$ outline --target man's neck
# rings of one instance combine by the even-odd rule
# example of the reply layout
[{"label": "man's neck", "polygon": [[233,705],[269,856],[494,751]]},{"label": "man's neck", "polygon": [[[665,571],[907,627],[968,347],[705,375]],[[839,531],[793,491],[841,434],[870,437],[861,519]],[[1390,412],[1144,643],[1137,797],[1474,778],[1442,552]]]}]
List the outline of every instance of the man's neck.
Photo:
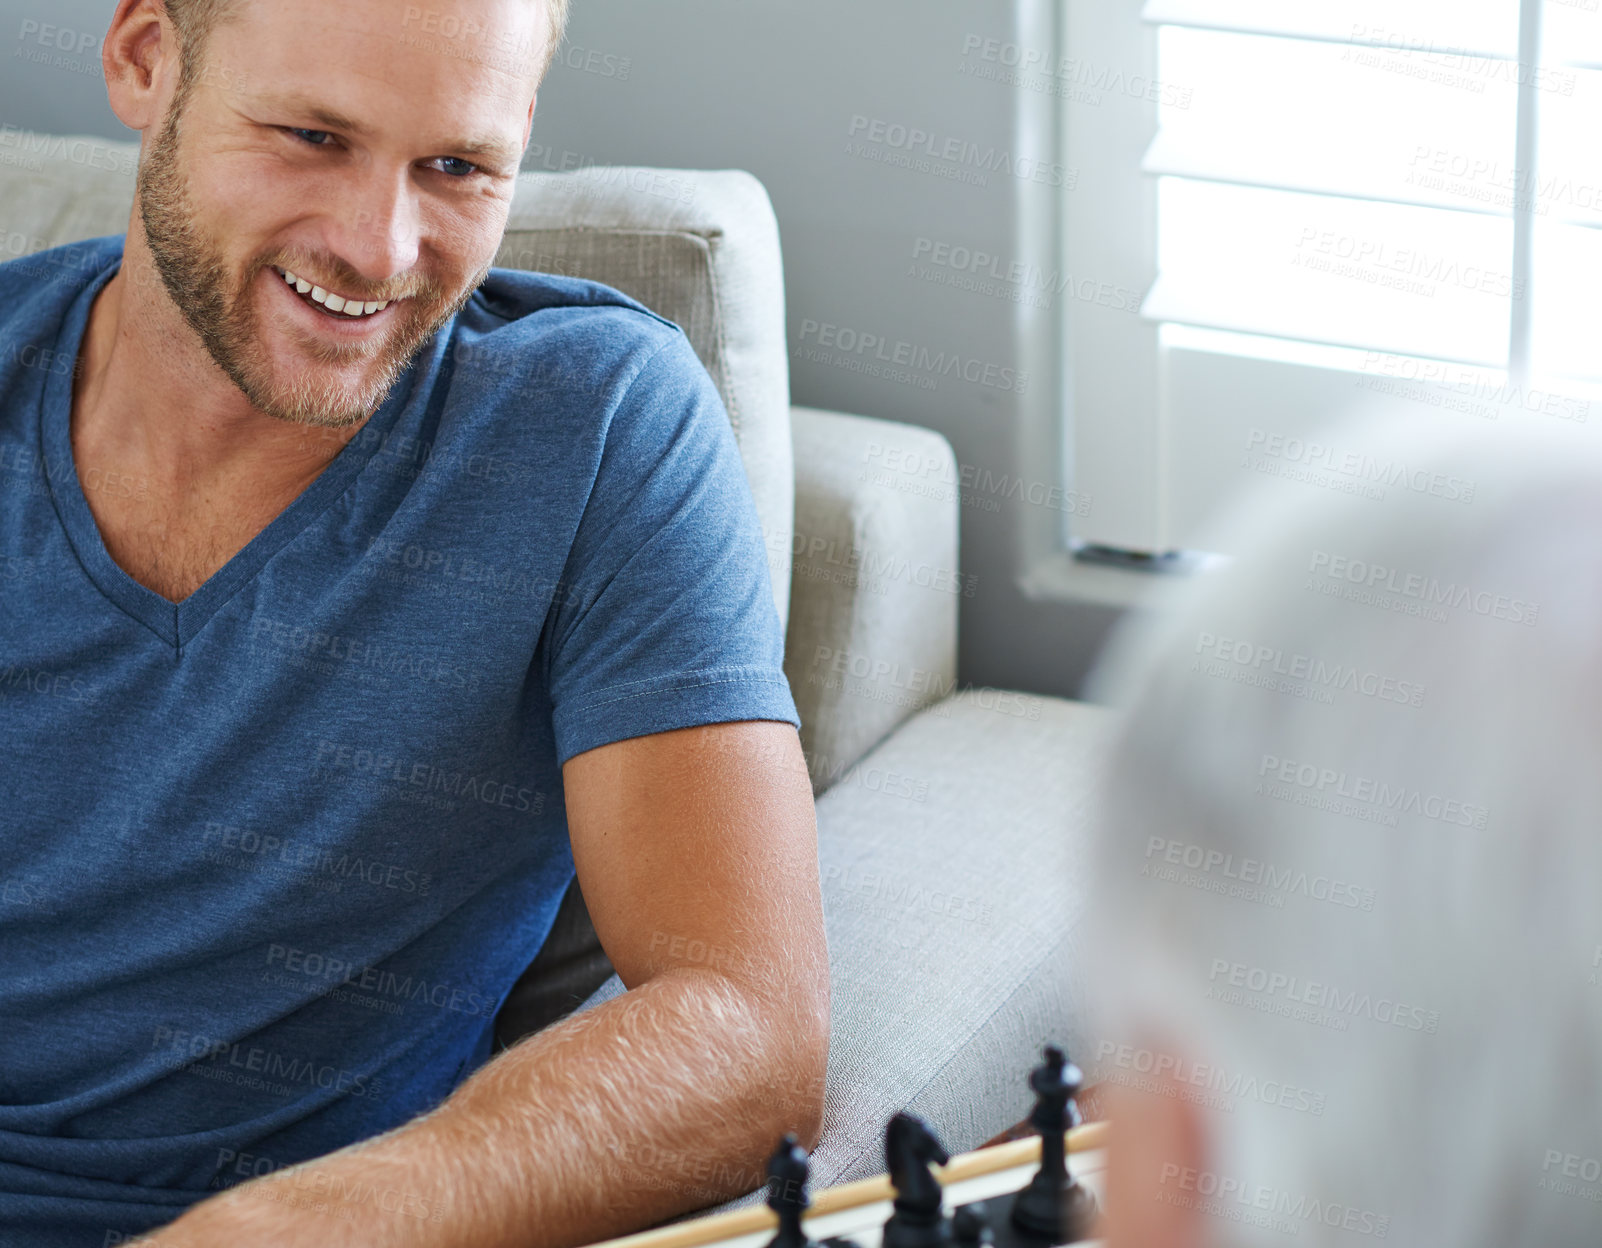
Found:
[{"label": "man's neck", "polygon": [[150,493],[177,502],[187,496],[214,494],[219,487],[258,493],[264,501],[299,495],[362,426],[338,430],[297,426],[264,414],[252,404],[210,356],[163,286],[136,212],[128,233],[121,269],[95,299],[82,344],[74,388],[72,426],[75,453],[96,459],[149,484]]},{"label": "man's neck", "polygon": [[362,426],[337,430],[293,425],[258,411],[213,361],[162,285],[136,212],[128,234],[121,269],[95,298],[79,353],[70,424],[76,472],[108,553],[132,578],[171,601],[180,602],[220,569],[310,485]]}]

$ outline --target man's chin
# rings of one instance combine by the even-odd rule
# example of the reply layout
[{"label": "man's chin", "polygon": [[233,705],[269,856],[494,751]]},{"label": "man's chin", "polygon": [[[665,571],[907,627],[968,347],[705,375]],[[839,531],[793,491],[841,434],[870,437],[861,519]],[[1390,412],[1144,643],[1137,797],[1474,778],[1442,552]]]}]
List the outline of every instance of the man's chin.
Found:
[{"label": "man's chin", "polygon": [[354,352],[349,345],[305,341],[297,334],[279,335],[270,332],[258,338],[259,350],[237,353],[227,370],[238,387],[260,412],[290,424],[338,429],[359,425],[378,410],[410,360],[393,347],[377,351],[365,344]]},{"label": "man's chin", "polygon": [[235,353],[243,367],[237,372],[229,370],[237,385],[260,411],[288,423],[339,429],[359,424],[376,412],[438,325],[423,334],[412,324],[397,325],[377,341],[341,342],[306,334],[301,326],[274,325],[270,318],[261,318],[249,335],[257,341],[257,349]]},{"label": "man's chin", "polygon": [[359,379],[341,376],[342,371],[301,365],[293,377],[247,378],[240,387],[256,408],[264,414],[289,424],[334,429],[345,429],[360,425],[380,408],[394,382],[384,369],[375,370],[384,375],[374,377],[370,368]]}]

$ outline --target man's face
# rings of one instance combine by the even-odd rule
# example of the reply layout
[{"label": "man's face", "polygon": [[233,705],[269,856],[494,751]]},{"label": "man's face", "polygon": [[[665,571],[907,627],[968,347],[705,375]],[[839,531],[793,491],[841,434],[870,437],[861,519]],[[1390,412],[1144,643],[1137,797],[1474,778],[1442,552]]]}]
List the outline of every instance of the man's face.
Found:
[{"label": "man's face", "polygon": [[258,409],[283,420],[346,428],[370,416],[421,345],[460,308],[484,277],[503,232],[547,33],[544,6],[532,0],[446,0],[415,6],[379,0],[252,0],[213,30],[197,65],[196,86],[171,109],[140,170],[140,203],[148,241],[166,289],[215,360]]}]

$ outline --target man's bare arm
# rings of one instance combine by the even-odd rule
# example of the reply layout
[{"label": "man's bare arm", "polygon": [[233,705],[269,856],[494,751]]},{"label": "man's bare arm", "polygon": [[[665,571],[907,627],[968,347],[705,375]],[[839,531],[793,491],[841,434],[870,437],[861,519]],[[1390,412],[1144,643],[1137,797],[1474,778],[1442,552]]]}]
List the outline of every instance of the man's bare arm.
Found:
[{"label": "man's bare arm", "polygon": [[655,734],[587,751],[563,768],[568,817],[580,883],[602,942],[629,993],[538,1033],[486,1064],[435,1111],[387,1134],[249,1183],[199,1205],[153,1240],[165,1248],[226,1242],[246,1248],[426,1245],[430,1248],[569,1245],[592,1242],[759,1186],[766,1157],[786,1129],[812,1144],[819,1132],[828,1031],[828,983],[811,793],[796,731],[786,723],[749,721]]}]

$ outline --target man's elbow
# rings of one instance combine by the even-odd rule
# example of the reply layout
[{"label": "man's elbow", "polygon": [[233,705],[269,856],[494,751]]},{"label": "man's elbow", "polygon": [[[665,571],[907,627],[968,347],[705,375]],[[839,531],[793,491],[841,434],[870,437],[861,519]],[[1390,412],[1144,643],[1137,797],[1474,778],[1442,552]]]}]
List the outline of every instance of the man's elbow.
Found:
[{"label": "man's elbow", "polygon": [[793,1130],[801,1144],[809,1151],[815,1147],[821,1135],[823,1126],[828,1053],[828,1025],[825,1011],[817,1037],[795,1060],[794,1092],[788,1110]]},{"label": "man's elbow", "polygon": [[757,1072],[762,1123],[764,1143],[769,1151],[784,1132],[792,1132],[809,1152],[817,1143],[822,1131],[829,1044],[829,1002],[826,982],[813,992],[798,992],[788,996],[782,1004],[763,1011],[768,1041],[764,1069]]}]

